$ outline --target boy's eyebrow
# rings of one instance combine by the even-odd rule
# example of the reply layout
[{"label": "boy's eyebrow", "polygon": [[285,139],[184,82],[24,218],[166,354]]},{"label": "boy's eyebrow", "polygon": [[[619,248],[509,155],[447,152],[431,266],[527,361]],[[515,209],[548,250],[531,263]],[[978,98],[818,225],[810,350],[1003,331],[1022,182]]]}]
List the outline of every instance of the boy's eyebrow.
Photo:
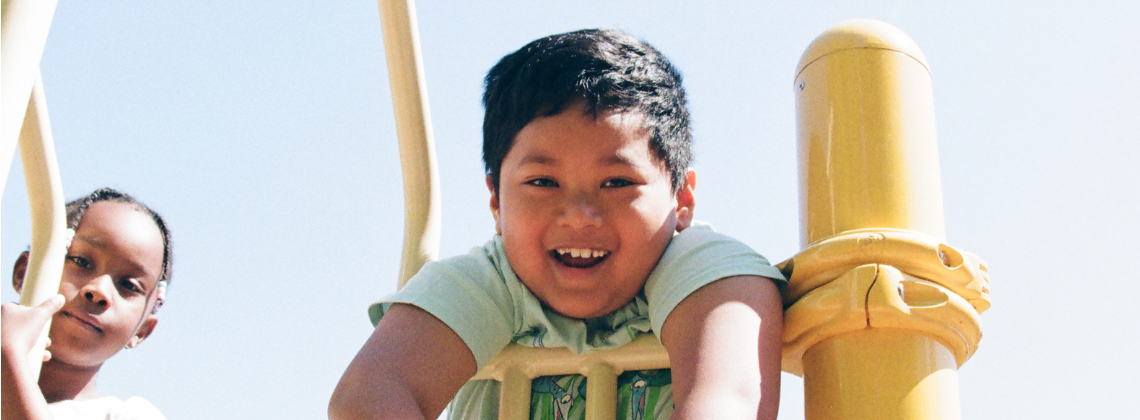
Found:
[{"label": "boy's eyebrow", "polygon": [[556,163],[557,159],[546,155],[540,154],[528,154],[530,155],[523,156],[518,165],[519,166],[530,164],[548,165]]},{"label": "boy's eyebrow", "polygon": [[[100,238],[83,235],[76,235],[73,240],[79,240],[84,242],[95,248],[106,250],[108,247],[107,243]],[[144,277],[151,278],[151,277],[156,278],[146,267],[132,260],[127,259],[123,260],[132,267],[135,271],[143,273]]]},{"label": "boy's eyebrow", "polygon": [[[520,159],[518,166],[522,166],[530,164],[545,165],[552,165],[557,163],[559,159],[541,154],[532,154],[524,156]],[[598,161],[603,166],[621,165],[632,166],[637,166],[635,160],[627,156],[620,154],[606,156]]]},{"label": "boy's eyebrow", "polygon": [[604,165],[621,165],[636,166],[636,163],[630,158],[624,155],[620,154],[614,154],[601,159],[601,163]]}]

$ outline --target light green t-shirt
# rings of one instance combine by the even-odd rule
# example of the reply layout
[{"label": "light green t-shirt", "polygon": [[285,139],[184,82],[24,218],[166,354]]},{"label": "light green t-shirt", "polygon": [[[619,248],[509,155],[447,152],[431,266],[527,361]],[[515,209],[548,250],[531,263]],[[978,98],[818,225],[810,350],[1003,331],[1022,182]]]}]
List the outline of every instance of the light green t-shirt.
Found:
[{"label": "light green t-shirt", "polygon": [[[508,263],[500,235],[496,236],[483,247],[475,248],[468,254],[426,264],[399,292],[371,306],[368,314],[375,326],[392,303],[411,304],[429,312],[450,327],[468,345],[480,369],[510,342],[533,347],[567,347],[576,354],[622,346],[643,332],[660,331],[667,316],[680,301],[704,285],[723,278],[741,275],[753,275],[771,278],[782,290],[786,282],[780,272],[763,257],[739,241],[715,232],[706,224],[694,222],[692,226],[675,235],[646,281],[643,291],[630,302],[612,313],[594,319],[578,319],[566,317],[546,308],[518,279]],[[497,408],[497,385],[492,381],[472,381],[462,388],[452,405],[452,418],[483,418],[478,414],[471,416],[462,413],[489,413],[493,419]],[[574,379],[563,379],[568,387]],[[657,374],[650,372],[642,376],[649,377]]]}]

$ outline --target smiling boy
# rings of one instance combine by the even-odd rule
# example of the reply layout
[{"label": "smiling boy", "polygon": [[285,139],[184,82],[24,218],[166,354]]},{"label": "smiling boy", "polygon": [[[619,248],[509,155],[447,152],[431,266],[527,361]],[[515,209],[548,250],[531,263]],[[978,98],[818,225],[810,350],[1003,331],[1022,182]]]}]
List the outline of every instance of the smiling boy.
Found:
[{"label": "smiling boy", "polygon": [[[484,157],[497,235],[488,244],[465,255],[426,265],[399,293],[369,308],[376,329],[344,374],[330,402],[330,418],[436,418],[452,398],[451,418],[497,418],[497,382],[467,380],[510,342],[537,347],[568,347],[577,353],[617,347],[644,333],[656,332],[671,358],[671,372],[628,372],[618,379],[629,404],[618,408],[618,418],[645,419],[775,418],[778,401],[782,315],[777,282],[784,282],[778,271],[745,245],[693,221],[695,174],[691,169],[691,135],[680,75],[660,53],[645,43],[615,30],[585,30],[542,38],[503,58],[487,75]],[[534,417],[575,418],[581,415],[586,382],[574,375],[534,380]]]}]

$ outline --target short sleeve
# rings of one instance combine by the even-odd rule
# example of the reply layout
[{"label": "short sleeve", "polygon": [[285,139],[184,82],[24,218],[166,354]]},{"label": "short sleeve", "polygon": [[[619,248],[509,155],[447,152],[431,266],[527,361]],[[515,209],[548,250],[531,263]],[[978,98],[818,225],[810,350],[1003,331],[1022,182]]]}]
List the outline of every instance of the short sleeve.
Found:
[{"label": "short sleeve", "polygon": [[54,418],[58,420],[104,419],[109,420],[166,420],[166,418],[156,406],[141,397],[135,396],[124,400],[111,396],[85,400],[65,400],[48,404],[48,408]]},{"label": "short sleeve", "polygon": [[403,303],[415,306],[431,314],[448,326],[460,337],[472,352],[479,367],[486,365],[512,338],[515,316],[511,303],[511,296],[500,274],[497,261],[489,255],[486,247],[474,249],[468,254],[426,264],[399,292],[369,307],[369,316],[375,326],[393,303]]},{"label": "short sleeve", "polygon": [[714,232],[710,225],[695,222],[692,226],[676,234],[647,280],[645,288],[653,331],[660,332],[669,313],[686,297],[701,287],[717,280],[732,276],[751,275],[769,278],[782,290],[787,286],[783,275],[762,256],[746,245],[728,236]]},{"label": "short sleeve", "polygon": [[156,406],[141,397],[135,396],[126,399],[113,416],[109,416],[110,419],[117,420],[166,420],[166,418]]}]

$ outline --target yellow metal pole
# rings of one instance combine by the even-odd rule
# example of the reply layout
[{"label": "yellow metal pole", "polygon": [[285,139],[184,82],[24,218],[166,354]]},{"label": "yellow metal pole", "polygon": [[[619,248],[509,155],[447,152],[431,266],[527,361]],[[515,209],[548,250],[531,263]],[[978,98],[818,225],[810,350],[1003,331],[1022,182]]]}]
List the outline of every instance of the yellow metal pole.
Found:
[{"label": "yellow metal pole", "polygon": [[[19,137],[21,155],[31,209],[32,237],[28,266],[21,292],[20,305],[35,306],[58,293],[69,237],[67,232],[65,206],[59,172],[41,79],[37,77],[26,112],[23,127]],[[33,376],[38,377],[50,323],[50,319],[33,350],[33,357],[29,357]]]},{"label": "yellow metal pole", "polygon": [[[0,181],[6,181],[33,86],[39,76],[39,65],[57,3],[57,0],[3,0],[0,6],[0,78],[0,141]],[[0,182],[0,193],[2,195],[6,182]]]},{"label": "yellow metal pole", "polygon": [[399,280],[400,288],[427,262],[437,259],[440,233],[440,214],[441,202],[427,96],[427,91],[419,45],[413,0],[379,0],[383,37],[394,108],[404,187],[405,211],[405,230]]},{"label": "yellow metal pole", "polygon": [[533,376],[525,371],[525,366],[517,366],[506,370],[499,380],[501,384],[499,414],[499,420],[528,420],[530,416],[531,388]]},{"label": "yellow metal pole", "polygon": [[615,420],[617,403],[617,377],[621,373],[612,366],[604,363],[598,363],[587,367],[586,377],[588,382],[585,413],[585,420]]},{"label": "yellow metal pole", "polygon": [[981,338],[979,314],[990,306],[986,266],[977,257],[944,244],[945,236],[930,74],[924,55],[914,42],[898,29],[879,21],[857,20],[840,23],[821,34],[802,55],[795,79],[797,114],[803,251],[781,266],[791,277],[786,299],[784,370],[804,376],[806,419],[959,419],[956,369],[971,356]]}]

